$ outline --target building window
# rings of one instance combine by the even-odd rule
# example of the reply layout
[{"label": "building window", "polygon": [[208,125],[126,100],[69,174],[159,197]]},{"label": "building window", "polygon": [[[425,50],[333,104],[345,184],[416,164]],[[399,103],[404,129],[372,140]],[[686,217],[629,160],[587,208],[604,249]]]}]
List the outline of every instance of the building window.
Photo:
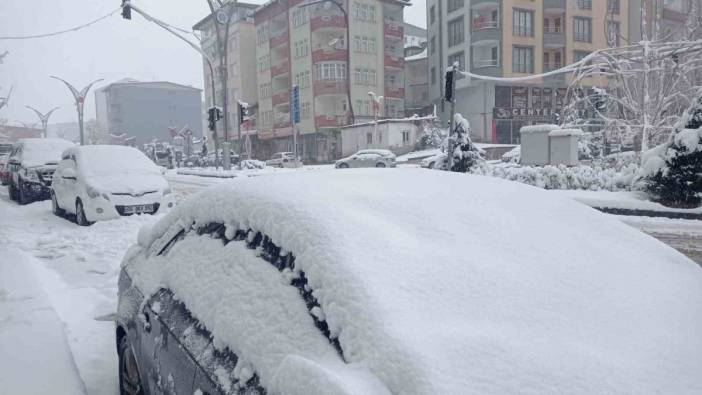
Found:
[{"label": "building window", "polygon": [[430,74],[431,76],[431,84],[434,85],[437,83],[437,79],[436,68],[432,66]]},{"label": "building window", "polygon": [[315,80],[328,80],[335,81],[342,80],[346,79],[346,63],[325,62],[315,64]]},{"label": "building window", "polygon": [[354,48],[355,52],[368,53],[372,54],[376,53],[376,39],[372,37],[360,36],[354,36]]},{"label": "building window", "polygon": [[592,8],[592,0],[577,0],[577,5],[579,9],[584,10],[591,10]]},{"label": "building window", "polygon": [[459,70],[465,70],[465,59],[464,52],[459,52],[448,57],[448,65],[451,66],[457,63],[458,63]]},{"label": "building window", "polygon": [[513,9],[513,34],[516,36],[526,36],[530,37],[534,36],[534,30],[533,25],[534,15],[533,11],[517,9]]},{"label": "building window", "polygon": [[618,47],[620,42],[619,40],[620,36],[620,26],[619,22],[611,21],[607,21],[607,41],[610,46]]},{"label": "building window", "polygon": [[591,53],[587,51],[574,51],[574,62],[578,62],[582,60]]},{"label": "building window", "polygon": [[377,83],[377,78],[375,69],[363,68],[358,68],[354,70],[355,84],[360,85],[364,85],[375,86]]},{"label": "building window", "polygon": [[533,73],[533,48],[531,47],[513,46],[513,73]]},{"label": "building window", "polygon": [[430,9],[429,16],[430,24],[434,24],[435,22],[436,17],[435,10],[435,6],[431,6]]},{"label": "building window", "polygon": [[591,18],[575,17],[574,20],[574,41],[582,42],[586,42],[590,43],[592,41],[591,24]]},{"label": "building window", "polygon": [[448,11],[449,13],[457,10],[463,7],[464,5],[464,0],[448,0]]},{"label": "building window", "polygon": [[431,54],[434,54],[436,51],[436,37],[434,36],[432,36],[430,42],[430,50]]},{"label": "building window", "polygon": [[402,131],[402,141],[403,145],[407,145],[408,144],[410,139],[409,136],[409,131]]},{"label": "building window", "polygon": [[309,102],[306,102],[301,104],[300,109],[301,114],[300,115],[302,119],[309,119],[311,114],[311,106]]},{"label": "building window", "polygon": [[302,26],[309,22],[309,13],[306,6],[301,8],[299,7],[293,10],[293,27],[297,27]]},{"label": "building window", "polygon": [[369,22],[374,24],[376,20],[375,11],[375,5],[371,5],[363,3],[355,3],[354,14],[354,18],[359,21]]},{"label": "building window", "polygon": [[607,0],[607,11],[614,14],[618,15],[620,12],[620,1],[618,0]]},{"label": "building window", "polygon": [[457,45],[463,43],[465,34],[464,29],[464,20],[462,16],[449,22],[448,25],[448,43],[449,47]]}]

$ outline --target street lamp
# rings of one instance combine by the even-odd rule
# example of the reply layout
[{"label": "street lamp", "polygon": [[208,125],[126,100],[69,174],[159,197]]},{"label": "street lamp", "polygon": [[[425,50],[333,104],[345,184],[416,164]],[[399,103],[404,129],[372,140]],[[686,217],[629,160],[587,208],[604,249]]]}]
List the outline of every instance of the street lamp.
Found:
[{"label": "street lamp", "polygon": [[347,95],[351,124],[355,124],[355,117],[351,95],[351,49],[350,51],[351,43],[350,26],[348,14],[347,12],[341,4],[334,0],[316,0],[311,2],[299,5],[299,8],[304,8],[323,3],[335,5],[343,14],[346,26],[346,69]]},{"label": "street lamp", "polygon": [[7,105],[11,96],[13,88],[11,87],[6,97],[0,97],[0,109],[1,109]]},{"label": "street lamp", "polygon": [[35,112],[35,113],[38,117],[42,125],[43,135],[44,139],[45,138],[47,137],[47,133],[48,121],[53,112],[59,108],[60,107],[55,107],[45,114],[42,113],[36,109],[30,106],[24,106],[27,108]]},{"label": "street lamp", "polygon": [[80,141],[80,145],[84,145],[84,130],[83,123],[84,109],[84,105],[85,99],[89,90],[94,84],[103,80],[104,79],[99,79],[92,82],[86,86],[86,87],[79,91],[68,82],[60,78],[55,76],[51,76],[51,78],[61,81],[67,86],[73,95],[75,102],[78,115],[79,127]]}]

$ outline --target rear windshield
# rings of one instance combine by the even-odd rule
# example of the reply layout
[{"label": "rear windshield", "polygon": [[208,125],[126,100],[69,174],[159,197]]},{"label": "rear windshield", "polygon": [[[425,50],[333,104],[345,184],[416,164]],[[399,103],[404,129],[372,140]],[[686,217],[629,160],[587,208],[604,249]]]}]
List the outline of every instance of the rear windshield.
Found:
[{"label": "rear windshield", "polygon": [[148,173],[159,173],[158,167],[147,157],[141,152],[134,148],[115,146],[91,146],[80,151],[79,160],[79,165],[84,172],[90,174],[105,174],[131,172]]}]

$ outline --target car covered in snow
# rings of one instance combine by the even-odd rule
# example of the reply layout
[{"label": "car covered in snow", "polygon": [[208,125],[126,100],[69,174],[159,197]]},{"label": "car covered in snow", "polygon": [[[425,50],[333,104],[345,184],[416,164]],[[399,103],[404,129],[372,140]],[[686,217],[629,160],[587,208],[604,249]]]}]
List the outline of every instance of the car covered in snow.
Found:
[{"label": "car covered in snow", "polygon": [[290,152],[280,152],[272,154],[271,159],[266,161],[266,166],[277,167],[292,167],[291,164],[296,162],[294,153]]},{"label": "car covered in snow", "polygon": [[369,149],[365,150],[361,150],[350,156],[336,161],[335,166],[337,168],[359,168],[374,167],[379,168],[396,167],[396,158],[395,154],[388,150],[376,149]]},{"label": "car covered in snow", "polygon": [[[589,394],[698,393],[702,388],[702,336],[702,270],[685,256],[623,223],[565,197],[522,184],[482,176],[406,169],[391,172],[357,169],[343,172],[323,171],[264,175],[219,185],[183,202],[154,224],[143,228],[121,264],[116,331],[120,386],[125,393],[297,394]],[[442,202],[428,210],[426,202]]]},{"label": "car covered in snow", "polygon": [[442,169],[442,170],[447,168],[447,154],[442,152],[429,157],[423,159],[420,163],[420,167],[424,168],[433,169]]},{"label": "car covered in snow", "polygon": [[54,172],[61,158],[61,154],[66,148],[74,146],[72,142],[57,138],[29,138],[19,140],[13,147],[6,165],[10,199],[25,204],[38,200],[44,200],[50,198],[50,188]]},{"label": "car covered in snow", "polygon": [[51,196],[53,213],[59,216],[70,214],[75,215],[78,225],[89,225],[96,221],[112,219],[135,214],[153,214],[162,209],[173,207],[174,201],[170,187],[158,166],[139,150],[131,147],[112,145],[90,145],[70,148],[64,151],[52,182]]}]

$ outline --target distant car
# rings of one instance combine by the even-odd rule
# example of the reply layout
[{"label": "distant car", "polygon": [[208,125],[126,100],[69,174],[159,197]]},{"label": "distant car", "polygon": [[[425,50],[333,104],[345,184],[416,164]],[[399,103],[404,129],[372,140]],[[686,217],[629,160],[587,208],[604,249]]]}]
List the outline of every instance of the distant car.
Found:
[{"label": "distant car", "polygon": [[9,182],[9,170],[7,166],[7,162],[9,158],[9,153],[2,155],[0,155],[0,183],[3,185],[7,185]]},{"label": "distant car", "polygon": [[226,183],[187,199],[154,225],[142,228],[120,267],[115,335],[122,394],[282,394],[289,395],[490,394],[692,394],[702,387],[699,328],[702,323],[702,270],[686,256],[615,219],[553,192],[490,177],[406,169],[391,172],[360,169],[341,172],[321,171],[266,175]]},{"label": "distant car", "polygon": [[75,145],[71,142],[63,139],[53,138],[29,138],[20,140],[14,145],[7,163],[7,168],[9,172],[9,197],[21,204],[26,204],[38,200],[44,200],[49,198],[52,179],[55,170],[60,160],[62,151]]},{"label": "distant car", "polygon": [[434,155],[424,159],[420,162],[420,167],[424,168],[433,169],[440,169],[444,170],[448,167],[447,160],[447,153],[440,153],[435,155]]},{"label": "distant car", "polygon": [[266,166],[277,167],[284,167],[286,162],[287,163],[295,161],[295,157],[294,153],[290,152],[281,152],[277,153],[274,153],[270,159],[266,161]]},{"label": "distant car", "polygon": [[132,147],[109,145],[88,145],[68,149],[64,151],[52,183],[52,211],[56,215],[74,214],[79,225],[91,225],[94,221],[112,219],[135,214],[153,214],[164,208],[173,207],[174,201],[169,184],[164,178],[160,169],[142,152]]},{"label": "distant car", "polygon": [[340,169],[347,168],[366,168],[373,167],[377,168],[396,167],[396,157],[391,151],[383,150],[362,150],[350,156],[339,160],[335,163],[335,167]]}]

